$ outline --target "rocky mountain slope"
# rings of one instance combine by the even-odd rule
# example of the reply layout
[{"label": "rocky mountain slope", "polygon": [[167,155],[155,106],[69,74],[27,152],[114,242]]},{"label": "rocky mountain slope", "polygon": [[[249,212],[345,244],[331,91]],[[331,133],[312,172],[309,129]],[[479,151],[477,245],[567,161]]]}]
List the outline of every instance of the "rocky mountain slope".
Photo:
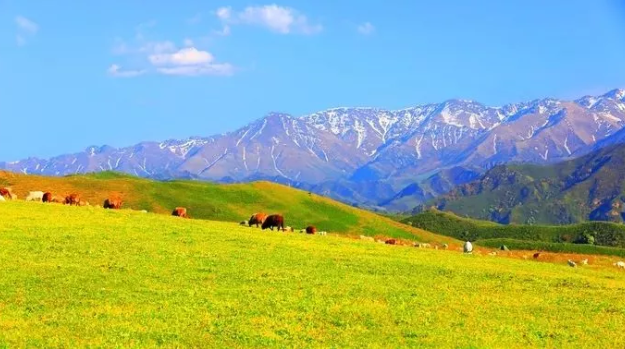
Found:
[{"label": "rocky mountain slope", "polygon": [[625,144],[619,144],[596,151],[576,159],[566,161],[553,165],[503,165],[493,168],[477,180],[460,186],[448,193],[414,209],[416,213],[433,206],[438,209],[450,211],[462,216],[490,220],[502,223],[557,224],[575,223],[590,220],[620,222],[625,222]]},{"label": "rocky mountain slope", "polygon": [[457,186],[462,184],[467,183],[480,177],[480,172],[457,166],[452,168],[440,170],[431,176],[418,183],[412,183],[387,200],[380,202],[379,205],[395,211],[406,212],[418,205],[443,194],[447,193]]},{"label": "rocky mountain slope", "polygon": [[[455,100],[391,111],[373,108],[336,108],[301,117],[272,113],[236,131],[223,135],[157,142],[145,142],[126,148],[92,146],[81,152],[47,159],[31,158],[14,162],[0,163],[0,168],[18,172],[51,175],[62,175],[107,170],[114,170],[151,178],[163,179],[179,177],[228,182],[270,179],[327,194],[345,201],[393,206],[393,197],[443,168],[463,167],[472,171],[510,162],[551,163],[590,152],[603,142],[619,142],[624,136],[619,133],[625,123],[625,90],[614,90],[600,96],[587,96],[574,101],[546,99],[491,108],[474,101]],[[377,189],[363,192],[362,188],[374,183]]]}]

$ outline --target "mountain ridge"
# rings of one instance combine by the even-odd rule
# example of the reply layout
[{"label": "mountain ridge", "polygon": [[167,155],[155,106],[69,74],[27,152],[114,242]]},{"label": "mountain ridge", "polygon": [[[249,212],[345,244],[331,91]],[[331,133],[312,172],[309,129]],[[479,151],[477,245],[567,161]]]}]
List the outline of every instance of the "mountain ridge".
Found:
[{"label": "mountain ridge", "polygon": [[599,96],[585,96],[573,101],[567,101],[548,98],[491,107],[467,99],[455,99],[394,110],[369,107],[338,107],[297,117],[284,113],[273,112],[229,133],[205,137],[191,137],[180,140],[171,139],[160,142],[143,142],[127,147],[91,146],[80,152],[44,159],[31,157],[15,162],[0,162],[0,168],[16,172],[58,175],[114,170],[150,178],[164,179],[181,177],[222,182],[243,182],[255,178],[283,178],[286,183],[313,188],[342,182],[358,188],[358,182],[382,182],[392,188],[392,196],[386,189],[365,198],[348,197],[341,200],[373,204],[384,202],[386,207],[393,208],[392,197],[425,175],[442,169],[461,166],[473,170],[510,162],[551,163],[590,152],[601,142],[607,142],[625,126],[625,91],[616,89]]}]

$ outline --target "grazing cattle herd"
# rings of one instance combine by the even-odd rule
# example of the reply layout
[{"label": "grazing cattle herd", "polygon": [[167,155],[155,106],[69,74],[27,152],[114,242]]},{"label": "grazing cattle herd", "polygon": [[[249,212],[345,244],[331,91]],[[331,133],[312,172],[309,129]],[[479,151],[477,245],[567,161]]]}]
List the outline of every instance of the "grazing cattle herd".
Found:
[{"label": "grazing cattle herd", "polygon": [[[29,201],[34,201],[46,203],[61,203],[66,205],[83,206],[90,206],[89,202],[81,200],[80,195],[76,193],[72,193],[65,196],[60,196],[54,195],[50,192],[36,191],[30,191],[24,200]],[[0,190],[0,201],[13,200],[17,200],[17,196],[10,187],[2,187]]]},{"label": "grazing cattle herd", "polygon": [[[264,230],[268,229],[286,232],[293,232],[294,229],[285,225],[285,220],[282,214],[275,214],[269,215],[262,212],[258,212],[251,215],[250,219],[240,222],[240,225],[251,227],[254,225],[260,227]],[[64,196],[54,195],[50,192],[36,191],[30,191],[24,200],[28,201],[36,201],[46,203],[55,203],[73,206],[90,206],[89,202],[82,200],[80,194],[76,193],[71,193]],[[102,207],[105,209],[120,210],[123,204],[122,198],[118,195],[113,195],[104,200]],[[17,200],[18,196],[14,193],[10,187],[0,187],[0,202],[4,202],[10,200]],[[382,240],[377,240],[370,236],[360,235],[360,239],[374,242],[378,242],[390,245],[401,245],[406,243],[393,238]],[[300,233],[305,233],[309,235],[319,235],[324,236],[328,233],[324,231],[318,231],[315,226],[310,225],[303,229],[299,230]],[[172,212],[172,216],[184,218],[190,218],[185,207],[176,207]],[[462,247],[462,251],[467,254],[471,254],[473,250],[472,242],[466,241]],[[431,248],[430,244],[426,243],[412,243],[413,247],[426,248]],[[619,261],[612,264],[619,269],[625,269],[625,262]],[[577,263],[569,259],[566,263],[572,267],[577,267]],[[537,252],[533,254],[533,259],[539,259],[541,252]],[[588,265],[588,259],[584,259],[579,262],[583,265]],[[487,254],[493,256],[497,256],[497,252],[491,252]],[[508,251],[507,246],[502,246],[500,250]],[[447,249],[449,245],[443,244],[441,249]],[[146,213],[146,210],[140,211]],[[523,257],[527,259],[528,255]],[[434,249],[438,249],[437,245]]]},{"label": "grazing cattle herd", "polygon": [[[90,206],[89,202],[82,200],[80,194],[76,193],[71,193],[64,196],[53,195],[51,192],[35,191],[30,191],[24,200],[29,201],[34,201],[46,203],[56,203],[73,206]],[[112,209],[117,210],[121,209],[123,202],[122,198],[118,195],[114,195],[104,200],[102,207],[106,209]],[[9,200],[17,200],[17,197],[10,187],[0,187],[0,203]],[[189,218],[186,207],[177,207],[173,210],[172,215],[185,218]],[[144,210],[141,212],[148,212]],[[98,204],[96,207],[100,207]]]}]

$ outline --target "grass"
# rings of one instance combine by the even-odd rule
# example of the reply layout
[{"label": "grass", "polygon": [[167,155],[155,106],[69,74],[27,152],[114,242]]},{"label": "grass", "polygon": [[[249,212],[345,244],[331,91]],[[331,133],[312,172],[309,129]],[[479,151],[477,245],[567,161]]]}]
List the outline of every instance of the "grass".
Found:
[{"label": "grass", "polygon": [[625,304],[622,295],[625,285],[625,273],[593,265],[575,269],[560,265],[478,255],[464,255],[460,252],[393,246],[343,238],[269,232],[225,222],[181,219],[157,214],[21,202],[0,203],[0,266],[0,347],[360,347],[583,347],[625,347]]},{"label": "grass", "polygon": [[55,194],[64,195],[74,192],[80,193],[83,199],[94,205],[102,205],[103,201],[112,194],[120,194],[124,200],[124,207],[170,215],[175,206],[187,207],[190,217],[221,221],[238,222],[248,219],[254,212],[279,213],[285,215],[285,224],[300,229],[312,224],[319,229],[330,232],[355,235],[366,234],[417,240],[424,242],[433,242],[437,241],[454,242],[452,239],[407,226],[388,218],[380,216],[374,213],[349,206],[324,197],[270,182],[258,182],[242,184],[219,184],[195,181],[154,181],[123,174],[108,172],[60,177],[49,177],[17,174],[0,171],[0,186],[11,186],[21,199],[30,191],[49,191]]},{"label": "grass", "polygon": [[[518,241],[527,241],[526,246],[540,246],[540,249],[561,252],[566,252],[596,254],[606,254],[622,256],[625,251],[625,225],[608,222],[589,222],[560,226],[522,225],[503,225],[488,221],[482,221],[468,218],[458,217],[452,213],[433,210],[429,210],[405,219],[403,222],[422,229],[463,240],[480,241],[492,239],[510,239]],[[572,244],[583,240],[585,234],[593,236],[596,245]],[[511,245],[518,247],[519,243]],[[605,248],[598,248],[605,245]]]}]

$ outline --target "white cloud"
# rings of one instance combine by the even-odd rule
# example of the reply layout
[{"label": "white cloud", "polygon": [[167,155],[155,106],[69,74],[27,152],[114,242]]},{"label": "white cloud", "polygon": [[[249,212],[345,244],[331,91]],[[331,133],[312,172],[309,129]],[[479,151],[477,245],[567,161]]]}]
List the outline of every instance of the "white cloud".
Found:
[{"label": "white cloud", "polygon": [[274,32],[282,34],[298,33],[305,34],[315,34],[321,32],[324,28],[319,24],[314,24],[310,23],[307,17],[296,10],[292,8],[279,6],[275,4],[270,5],[258,6],[252,6],[246,7],[242,12],[234,13],[230,7],[224,7],[220,8],[215,12],[217,17],[225,24],[242,24],[259,26],[264,27]]},{"label": "white cloud", "polygon": [[[125,40],[117,39],[114,43],[113,54],[130,56],[133,62],[143,62],[143,70],[123,70],[119,64],[112,64],[108,70],[108,75],[120,77],[132,77],[150,73],[185,76],[232,75],[236,69],[232,64],[218,61],[210,52],[196,48],[196,42],[190,38],[185,38],[180,46],[171,41],[149,41],[142,35],[134,38],[129,45]],[[140,34],[142,28],[152,26],[155,22],[148,22],[137,27]],[[229,32],[227,25],[224,34]]]},{"label": "white cloud", "polygon": [[234,74],[234,66],[228,63],[220,63],[216,62],[214,57],[210,52],[199,50],[194,47],[187,47],[172,53],[153,54],[148,57],[151,64],[156,67],[156,72],[166,75],[194,76],[211,75],[218,75],[225,76]]},{"label": "white cloud", "polygon": [[229,20],[231,17],[232,11],[230,7],[222,7],[216,10],[216,16],[222,20]]},{"label": "white cloud", "polygon": [[143,70],[122,70],[122,69],[119,65],[115,64],[112,64],[107,71],[109,75],[116,77],[135,77],[141,75],[142,75],[147,71]]},{"label": "white cloud", "polygon": [[362,24],[357,27],[357,31],[361,34],[366,35],[372,34],[375,30],[375,27],[369,22],[367,22]]},{"label": "white cloud", "polygon": [[221,63],[217,64],[205,64],[190,66],[182,66],[174,67],[158,68],[157,71],[162,74],[167,75],[190,76],[200,76],[204,75],[223,76],[228,76],[234,74],[234,68],[231,64],[227,63]]},{"label": "white cloud", "polygon": [[202,51],[198,50],[194,47],[190,47],[188,48],[184,48],[174,53],[155,54],[149,56],[150,62],[154,65],[197,65],[212,62],[214,59],[212,55],[206,51]]},{"label": "white cloud", "polygon": [[22,16],[15,16],[15,23],[17,27],[16,42],[17,46],[23,46],[27,44],[27,36],[34,36],[39,30],[38,24],[27,18]]},{"label": "white cloud", "polygon": [[261,25],[265,26],[272,30],[285,34],[290,33],[294,20],[293,15],[289,9],[283,8],[276,5],[267,5],[269,6],[257,7],[247,7],[240,15],[241,20],[245,23]]},{"label": "white cloud", "polygon": [[18,27],[22,30],[29,34],[35,34],[38,32],[39,28],[38,24],[22,16],[16,16],[15,18],[15,22]]}]

